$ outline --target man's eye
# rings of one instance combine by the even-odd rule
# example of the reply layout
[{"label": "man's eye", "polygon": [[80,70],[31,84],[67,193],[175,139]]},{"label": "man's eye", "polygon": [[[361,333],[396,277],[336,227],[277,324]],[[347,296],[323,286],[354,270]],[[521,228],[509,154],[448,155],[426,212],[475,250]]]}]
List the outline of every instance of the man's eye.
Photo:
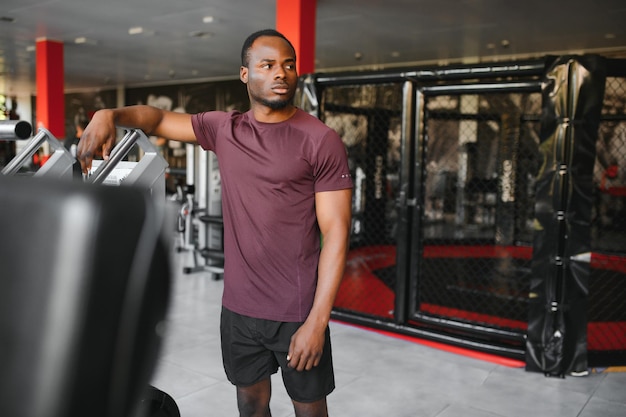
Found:
[{"label": "man's eye", "polygon": [[269,64],[264,64],[260,67],[266,69],[267,69],[271,68],[271,65]]}]

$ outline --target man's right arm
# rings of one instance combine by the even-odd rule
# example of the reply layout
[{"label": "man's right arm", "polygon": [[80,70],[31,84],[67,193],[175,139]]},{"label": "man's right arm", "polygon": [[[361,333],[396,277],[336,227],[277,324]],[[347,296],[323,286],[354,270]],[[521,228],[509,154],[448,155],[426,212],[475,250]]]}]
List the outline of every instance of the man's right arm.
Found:
[{"label": "man's right arm", "polygon": [[77,151],[77,158],[81,164],[83,172],[87,173],[91,166],[93,157],[101,150],[106,160],[116,141],[116,126],[121,127],[142,129],[147,135],[152,135],[189,143],[196,143],[195,135],[192,127],[190,114],[167,111],[149,106],[139,105],[118,108],[101,110],[95,113],[80,139]]}]

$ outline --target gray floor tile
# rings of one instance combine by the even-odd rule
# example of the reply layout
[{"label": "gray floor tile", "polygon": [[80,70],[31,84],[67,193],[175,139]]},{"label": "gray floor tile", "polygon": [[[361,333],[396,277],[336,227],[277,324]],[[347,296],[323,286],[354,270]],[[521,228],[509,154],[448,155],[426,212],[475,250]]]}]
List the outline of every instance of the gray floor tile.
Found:
[{"label": "gray floor tile", "polygon": [[202,390],[206,388],[223,382],[223,380],[207,376],[168,362],[162,359],[157,365],[156,371],[152,379],[152,385],[168,393],[175,399],[179,399]]},{"label": "gray floor tile", "polygon": [[176,400],[182,417],[217,417],[238,416],[235,393],[232,385],[227,382],[222,382],[217,384],[212,385]]},{"label": "gray floor tile", "polygon": [[[598,398],[591,398],[588,404],[586,404],[579,417],[594,417],[598,416],[607,417],[622,417],[626,416],[626,404],[622,401],[621,403],[608,401]],[[624,391],[626,391],[626,387],[622,387]]]},{"label": "gray floor tile", "polygon": [[225,380],[225,377],[222,363],[220,343],[219,339],[213,339],[213,340],[191,348],[184,349],[178,352],[171,353],[162,358],[166,361],[202,375],[205,375],[218,380]]},{"label": "gray floor tile", "polygon": [[[625,404],[626,402],[626,372],[608,372],[610,373],[605,373],[595,393],[594,397],[609,401],[618,402]],[[626,416],[625,412],[623,416]]]},{"label": "gray floor tile", "polygon": [[437,417],[508,417],[505,415],[497,414],[477,408],[474,406],[469,406],[458,403],[457,404],[453,404],[446,408],[440,413],[435,416]]}]

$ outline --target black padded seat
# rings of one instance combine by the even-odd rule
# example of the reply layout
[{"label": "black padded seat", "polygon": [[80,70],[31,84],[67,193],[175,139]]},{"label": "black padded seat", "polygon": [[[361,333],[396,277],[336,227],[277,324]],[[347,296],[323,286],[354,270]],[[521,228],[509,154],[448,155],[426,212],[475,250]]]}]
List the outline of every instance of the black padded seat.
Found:
[{"label": "black padded seat", "polygon": [[164,216],[147,191],[127,186],[112,187],[44,179],[0,176],[0,404],[0,415],[15,417],[129,417],[149,383],[158,354],[170,291],[170,264],[165,235]]}]

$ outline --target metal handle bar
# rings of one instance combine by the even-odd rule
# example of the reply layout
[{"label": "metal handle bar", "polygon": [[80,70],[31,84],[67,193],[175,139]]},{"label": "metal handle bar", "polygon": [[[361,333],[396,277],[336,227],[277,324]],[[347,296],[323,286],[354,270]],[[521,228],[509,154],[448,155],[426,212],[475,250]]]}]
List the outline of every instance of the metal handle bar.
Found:
[{"label": "metal handle bar", "polygon": [[[150,141],[143,131],[139,129],[131,129],[126,132],[124,136],[113,149],[108,159],[104,161],[100,161],[98,166],[94,166],[94,170],[86,180],[86,182],[96,184],[105,183],[114,170],[119,168],[122,172],[130,168],[130,172],[122,179],[124,183],[129,185],[136,184],[145,187],[151,191],[152,195],[160,199],[165,199],[165,172],[168,166],[167,162],[158,152],[156,148]],[[133,162],[123,161],[136,143],[142,149],[143,154],[138,162]]]},{"label": "metal handle bar", "polygon": [[115,168],[128,154],[132,148],[137,142],[141,142],[142,147],[146,153],[150,152],[150,148],[153,148],[152,144],[146,140],[148,146],[140,140],[146,136],[143,136],[138,129],[133,129],[128,131],[120,141],[113,149],[108,159],[98,166],[98,167],[87,180],[87,182],[98,184],[102,183]]},{"label": "metal handle bar", "polygon": [[49,159],[40,169],[37,173],[38,176],[46,175],[54,175],[63,176],[72,165],[73,159],[69,153],[64,147],[62,143],[55,138],[46,128],[40,128],[38,132],[12,160],[2,169],[2,174],[7,175],[15,175],[26,162],[30,161],[32,157],[46,141],[54,152]]}]

